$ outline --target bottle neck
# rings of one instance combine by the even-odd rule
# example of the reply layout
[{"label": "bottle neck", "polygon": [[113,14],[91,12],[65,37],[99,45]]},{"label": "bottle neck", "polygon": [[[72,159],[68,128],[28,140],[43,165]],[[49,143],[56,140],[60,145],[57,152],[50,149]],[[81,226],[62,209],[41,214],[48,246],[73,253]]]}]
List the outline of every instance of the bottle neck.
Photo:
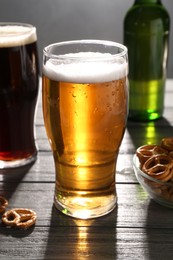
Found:
[{"label": "bottle neck", "polygon": [[134,4],[138,4],[139,6],[139,4],[143,5],[148,4],[162,4],[161,1],[162,0],[135,0]]}]

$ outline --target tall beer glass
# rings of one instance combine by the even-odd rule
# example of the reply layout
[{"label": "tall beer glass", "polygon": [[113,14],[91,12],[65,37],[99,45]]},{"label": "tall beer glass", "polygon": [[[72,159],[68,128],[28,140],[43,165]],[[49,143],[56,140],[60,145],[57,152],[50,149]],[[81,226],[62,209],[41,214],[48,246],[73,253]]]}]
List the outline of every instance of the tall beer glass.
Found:
[{"label": "tall beer glass", "polygon": [[0,169],[12,168],[22,166],[35,161],[37,152],[34,135],[34,116],[38,90],[38,83],[39,77],[38,72],[39,68],[38,64],[36,28],[31,25],[18,23],[0,23]]},{"label": "tall beer glass", "polygon": [[74,41],[58,43],[47,46],[44,50],[43,59],[43,110],[45,125],[49,141],[53,152],[56,174],[55,197],[54,199],[55,205],[60,211],[68,215],[78,218],[87,219],[101,216],[106,214],[113,210],[116,204],[116,195],[115,180],[116,162],[119,149],[123,136],[126,123],[128,98],[127,89],[127,70],[128,64],[126,47],[120,44],[108,41],[86,40]]}]

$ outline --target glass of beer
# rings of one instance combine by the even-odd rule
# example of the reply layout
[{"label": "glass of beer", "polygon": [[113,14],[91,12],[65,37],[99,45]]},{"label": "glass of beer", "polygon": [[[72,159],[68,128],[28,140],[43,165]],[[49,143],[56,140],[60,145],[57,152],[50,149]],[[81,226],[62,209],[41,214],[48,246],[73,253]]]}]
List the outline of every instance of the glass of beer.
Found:
[{"label": "glass of beer", "polygon": [[120,44],[108,41],[88,40],[79,40],[52,44],[44,48],[43,55],[43,81],[42,90],[44,123],[53,154],[55,166],[56,176],[54,203],[57,209],[66,214],[76,218],[86,219],[98,217],[106,214],[110,212],[115,208],[117,199],[115,181],[116,163],[120,145],[122,140],[126,125],[128,97],[127,79],[128,63],[126,47]]},{"label": "glass of beer", "polygon": [[37,41],[36,28],[32,25],[17,23],[0,23],[0,169],[8,169],[23,166],[33,162],[36,160],[37,150],[35,142],[34,129],[34,120],[35,110],[38,92],[39,74],[39,70],[37,48]]}]

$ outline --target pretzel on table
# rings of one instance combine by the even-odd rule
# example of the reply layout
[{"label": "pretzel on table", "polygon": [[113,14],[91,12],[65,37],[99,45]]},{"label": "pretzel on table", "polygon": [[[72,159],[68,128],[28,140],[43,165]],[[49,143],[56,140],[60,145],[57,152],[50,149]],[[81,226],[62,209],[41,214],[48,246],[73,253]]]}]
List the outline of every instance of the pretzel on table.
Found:
[{"label": "pretzel on table", "polygon": [[37,217],[36,213],[33,210],[24,208],[15,208],[5,212],[2,217],[2,222],[8,226],[18,227],[19,228],[26,229],[35,224]]},{"label": "pretzel on table", "polygon": [[2,196],[0,196],[0,215],[2,212],[3,214],[5,210],[8,205],[8,203],[7,199],[6,199]]}]

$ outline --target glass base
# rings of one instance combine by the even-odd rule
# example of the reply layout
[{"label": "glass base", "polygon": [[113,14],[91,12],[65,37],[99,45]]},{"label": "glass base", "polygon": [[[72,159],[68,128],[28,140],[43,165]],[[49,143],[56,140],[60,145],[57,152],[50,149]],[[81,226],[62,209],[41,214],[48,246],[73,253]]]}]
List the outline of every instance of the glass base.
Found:
[{"label": "glass base", "polygon": [[117,202],[116,194],[112,195],[111,193],[111,195],[103,196],[92,197],[70,196],[67,197],[62,199],[62,196],[58,196],[60,197],[59,201],[55,195],[54,202],[54,204],[56,208],[62,212],[64,214],[75,218],[82,219],[88,219],[100,217],[105,215],[111,212],[116,206],[116,200]]},{"label": "glass base", "polygon": [[4,170],[8,169],[12,169],[25,166],[31,164],[35,162],[37,158],[37,152],[35,152],[35,153],[27,158],[15,160],[8,161],[0,160],[0,169]]}]

